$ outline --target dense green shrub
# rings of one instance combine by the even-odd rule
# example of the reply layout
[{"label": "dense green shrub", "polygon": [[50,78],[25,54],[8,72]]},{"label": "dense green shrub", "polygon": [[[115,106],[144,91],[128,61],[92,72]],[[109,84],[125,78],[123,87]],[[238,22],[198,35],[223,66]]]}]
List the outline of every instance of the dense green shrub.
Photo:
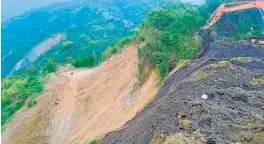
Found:
[{"label": "dense green shrub", "polygon": [[52,63],[54,62],[50,59],[49,59],[47,64],[45,68],[44,69],[45,72],[50,73],[55,72],[57,69],[57,67],[55,63]]},{"label": "dense green shrub", "polygon": [[163,80],[165,79],[168,74],[168,62],[165,62],[165,61],[157,65],[158,72],[160,73],[160,79]]},{"label": "dense green shrub", "polygon": [[27,105],[29,108],[33,106],[34,104],[35,106],[37,102],[36,99],[29,99],[27,103]]},{"label": "dense green shrub", "polygon": [[88,56],[83,57],[79,57],[78,59],[74,61],[73,65],[76,67],[86,67],[90,68],[96,66],[96,55],[94,51],[93,54]]},{"label": "dense green shrub", "polygon": [[218,89],[222,87],[222,81],[220,80],[215,80],[215,85],[217,89],[218,87]]},{"label": "dense green shrub", "polygon": [[201,41],[197,35],[196,31],[205,24],[205,19],[200,15],[197,7],[189,5],[178,5],[176,6],[172,6],[155,9],[149,12],[146,18],[141,26],[137,29],[136,34],[136,40],[144,40],[145,44],[142,48],[138,48],[139,60],[141,66],[146,67],[157,67],[160,74],[161,81],[167,76],[169,68],[169,63],[175,63],[181,59],[189,59],[193,58],[200,47]]},{"label": "dense green shrub", "polygon": [[30,98],[35,97],[43,90],[43,82],[40,75],[34,74],[30,74],[32,75],[24,74],[20,74],[22,75],[17,75],[9,77],[6,78],[2,80],[2,85],[1,92],[2,90],[1,101],[2,108],[1,111],[1,125],[3,125],[10,119],[13,114],[21,108],[27,99],[32,100],[28,102],[28,106],[32,106],[32,105],[36,104],[36,100]]},{"label": "dense green shrub", "polygon": [[92,144],[100,144],[100,141],[98,140],[93,140],[89,143]]}]

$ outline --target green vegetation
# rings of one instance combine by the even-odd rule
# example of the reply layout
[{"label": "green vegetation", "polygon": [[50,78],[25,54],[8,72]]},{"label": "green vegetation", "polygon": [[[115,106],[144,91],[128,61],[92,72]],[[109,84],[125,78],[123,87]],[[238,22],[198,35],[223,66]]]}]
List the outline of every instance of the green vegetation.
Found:
[{"label": "green vegetation", "polygon": [[114,54],[121,50],[121,49],[126,47],[130,44],[132,43],[133,39],[133,37],[126,37],[120,40],[115,44],[113,46],[109,46],[102,54],[101,57],[102,61],[106,61],[108,59]]},{"label": "green vegetation", "polygon": [[254,86],[255,86],[259,85],[264,84],[264,79],[254,79],[249,82]]},{"label": "green vegetation", "polygon": [[113,47],[117,49],[121,49],[127,46],[132,43],[133,39],[133,37],[127,37],[123,38],[120,40],[115,44],[114,45]]},{"label": "green vegetation", "polygon": [[68,49],[73,47],[74,46],[74,42],[69,40],[67,41],[63,41],[61,45],[62,45],[62,48],[67,48]]},{"label": "green vegetation", "polygon": [[48,76],[46,74],[54,72],[58,69],[57,68],[56,64],[49,60],[44,69],[40,71],[35,68],[34,66],[30,66],[26,68],[24,72],[8,77],[2,80],[1,89],[2,93],[1,98],[1,106],[2,104],[1,113],[1,125],[3,126],[11,119],[13,114],[17,111],[24,105],[26,104],[29,108],[37,104],[37,98],[43,90],[44,88],[44,84],[46,81]]},{"label": "green vegetation", "polygon": [[222,81],[220,80],[215,80],[215,85],[217,89],[218,87],[218,89],[222,87]]},{"label": "green vegetation", "polygon": [[151,68],[155,67],[158,69],[160,76],[161,81],[168,75],[170,67],[174,67],[177,62],[182,59],[189,59],[194,58],[199,49],[201,45],[201,41],[198,36],[196,32],[205,23],[205,19],[200,14],[197,7],[189,5],[176,5],[152,10],[148,13],[147,17],[142,24],[137,30],[135,34],[137,41],[145,41],[145,45],[141,47],[138,47],[139,61],[139,74],[136,75],[142,75],[143,72],[142,67],[147,67]]},{"label": "green vegetation", "polygon": [[73,64],[74,66],[78,68],[79,67],[86,67],[90,68],[96,66],[96,55],[94,51],[92,55],[84,56],[86,57],[81,57],[74,61]]},{"label": "green vegetation", "polygon": [[41,91],[42,93],[44,80],[43,77],[45,76],[39,75],[37,73],[35,69],[34,71],[28,72],[28,71],[23,74],[19,75],[15,75],[10,77],[8,77],[3,80],[2,79],[2,83],[1,92],[2,90],[1,103],[2,107],[1,112],[1,124],[2,126],[10,119],[12,115],[22,107],[27,100],[28,99],[29,100],[27,104],[28,107],[32,107],[31,106],[36,104],[37,103],[36,98],[32,99],[32,97],[36,97]]},{"label": "green vegetation", "polygon": [[29,108],[33,106],[34,104],[35,106],[37,102],[36,99],[29,99],[27,103],[27,105]]},{"label": "green vegetation", "polygon": [[[27,67],[24,71],[19,74],[14,75],[6,78],[2,80],[2,88],[1,86],[2,93],[1,102],[2,106],[1,113],[1,120],[2,118],[1,124],[4,128],[6,123],[11,119],[13,114],[19,110],[23,105],[27,105],[28,109],[29,108],[37,104],[37,98],[43,90],[45,81],[46,81],[47,74],[51,73],[56,72],[57,68],[57,64],[56,64],[50,59],[49,59],[46,65],[42,70],[38,71],[35,67],[31,66]],[[80,55],[79,59],[75,60],[70,59],[69,61],[71,61],[75,67],[91,67],[96,66],[96,55],[94,51],[92,54],[85,57],[81,56]]]},{"label": "green vegetation", "polygon": [[44,72],[49,73],[55,72],[57,69],[57,67],[55,63],[50,59],[49,59],[47,64],[45,68],[44,67]]},{"label": "green vegetation", "polygon": [[97,140],[93,140],[89,143],[92,144],[100,144],[100,140],[95,139]]},{"label": "green vegetation", "polygon": [[117,53],[117,49],[110,46],[111,47],[109,47],[102,53],[101,57],[102,61],[105,61],[109,59],[113,54]]},{"label": "green vegetation", "polygon": [[[138,79],[141,79],[145,67],[152,68],[157,68],[159,72],[162,81],[174,67],[176,63],[180,60],[193,59],[197,52],[198,52],[201,45],[201,40],[196,32],[204,25],[207,19],[216,9],[220,4],[225,3],[232,2],[232,0],[206,0],[206,4],[199,6],[195,6],[187,4],[181,4],[159,8],[150,11],[144,21],[137,29],[135,33],[135,41],[144,41],[145,45],[141,47],[138,47],[139,61],[139,71],[136,75]],[[220,35],[229,37],[238,40],[251,36],[256,36],[260,35],[260,30],[258,26],[259,25],[261,16],[257,10],[248,10],[244,11],[240,11],[226,14],[213,26]],[[256,19],[256,14],[260,17]]]}]

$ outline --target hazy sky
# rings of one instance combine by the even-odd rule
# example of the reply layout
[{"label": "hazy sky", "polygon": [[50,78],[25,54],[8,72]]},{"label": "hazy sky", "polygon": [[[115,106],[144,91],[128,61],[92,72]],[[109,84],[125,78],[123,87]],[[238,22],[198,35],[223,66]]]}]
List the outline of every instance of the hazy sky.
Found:
[{"label": "hazy sky", "polygon": [[2,0],[2,18],[5,19],[10,17],[15,16],[22,14],[27,11],[37,8],[42,7],[58,2],[68,1],[70,0]]},{"label": "hazy sky", "polygon": [[191,2],[195,4],[204,4],[205,2],[205,0],[182,0],[180,1],[187,2]]},{"label": "hazy sky", "polygon": [[[2,0],[2,20],[25,13],[27,11],[37,8],[46,6],[57,2],[62,2],[69,1],[71,0]],[[202,4],[206,1],[204,0],[181,0],[184,2],[192,2],[196,4]]]}]

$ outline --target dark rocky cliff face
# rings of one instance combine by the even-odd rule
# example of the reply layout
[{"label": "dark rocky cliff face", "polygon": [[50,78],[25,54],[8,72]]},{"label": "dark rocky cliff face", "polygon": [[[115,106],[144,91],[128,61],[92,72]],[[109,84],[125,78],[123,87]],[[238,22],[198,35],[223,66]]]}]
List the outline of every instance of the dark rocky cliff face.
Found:
[{"label": "dark rocky cliff face", "polygon": [[191,61],[186,64],[179,70],[168,77],[161,88],[154,101],[141,112],[137,114],[135,118],[125,124],[122,130],[107,134],[101,143],[135,143],[139,144],[152,143],[206,143],[210,144],[219,143],[252,143],[257,144],[264,143],[264,48],[255,48],[249,45],[241,45],[235,44],[226,48],[212,48],[206,52],[205,56],[199,59]]}]

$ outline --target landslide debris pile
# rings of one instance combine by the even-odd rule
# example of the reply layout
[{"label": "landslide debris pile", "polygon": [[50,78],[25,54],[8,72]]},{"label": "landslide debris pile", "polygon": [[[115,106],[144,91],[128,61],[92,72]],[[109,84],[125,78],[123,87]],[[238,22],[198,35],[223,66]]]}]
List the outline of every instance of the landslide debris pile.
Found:
[{"label": "landslide debris pile", "polygon": [[259,144],[264,143],[264,52],[264,48],[255,48],[248,45],[233,45],[228,48],[213,48],[207,53],[205,57],[189,62],[179,70],[168,77],[153,101],[142,111],[136,115],[136,117],[125,124],[122,130],[116,132],[108,133],[101,143],[135,143],[139,144],[152,143],[156,144],[165,143],[185,143],[189,144],[198,143],[206,143],[210,144],[219,143],[250,143]]}]

